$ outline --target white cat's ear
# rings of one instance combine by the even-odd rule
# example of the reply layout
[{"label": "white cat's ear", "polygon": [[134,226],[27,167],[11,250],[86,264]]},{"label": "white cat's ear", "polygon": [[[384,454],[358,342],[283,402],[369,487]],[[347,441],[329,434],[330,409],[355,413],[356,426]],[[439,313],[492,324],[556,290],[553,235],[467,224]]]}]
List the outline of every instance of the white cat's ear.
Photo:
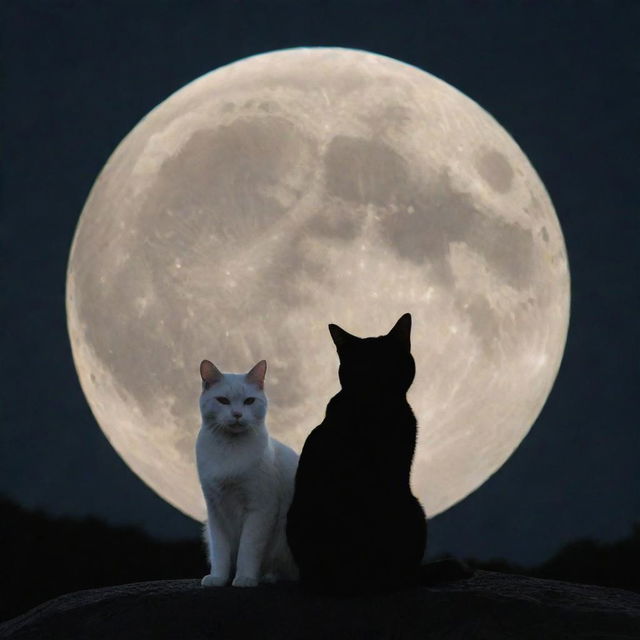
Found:
[{"label": "white cat's ear", "polygon": [[258,388],[263,389],[265,376],[266,374],[267,364],[265,360],[260,360],[246,375],[246,380],[251,383],[255,384]]},{"label": "white cat's ear", "polygon": [[350,334],[337,325],[333,324],[329,324],[328,328],[334,343],[339,350],[347,344],[357,339],[356,337]]},{"label": "white cat's ear", "polygon": [[410,351],[410,337],[412,321],[411,314],[406,312],[396,323],[387,335],[397,340],[405,347],[407,351]]},{"label": "white cat's ear", "polygon": [[206,387],[210,386],[220,381],[223,377],[223,373],[219,371],[215,365],[211,362],[207,360],[202,360],[200,367],[200,373],[202,380]]}]

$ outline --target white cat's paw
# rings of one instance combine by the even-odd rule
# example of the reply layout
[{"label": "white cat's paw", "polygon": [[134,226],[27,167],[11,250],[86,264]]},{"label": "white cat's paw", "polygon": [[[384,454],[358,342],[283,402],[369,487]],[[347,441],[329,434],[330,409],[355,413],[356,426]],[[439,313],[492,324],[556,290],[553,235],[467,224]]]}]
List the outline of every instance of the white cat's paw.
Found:
[{"label": "white cat's paw", "polygon": [[266,573],[262,578],[262,582],[269,584],[273,584],[277,582],[278,580],[278,575],[274,573]]},{"label": "white cat's paw", "polygon": [[256,578],[244,576],[236,576],[232,582],[232,586],[237,587],[254,587],[258,585],[258,581]]},{"label": "white cat's paw", "polygon": [[220,587],[224,586],[228,583],[228,579],[226,578],[215,576],[208,574],[202,578],[201,582],[201,586],[206,587]]}]

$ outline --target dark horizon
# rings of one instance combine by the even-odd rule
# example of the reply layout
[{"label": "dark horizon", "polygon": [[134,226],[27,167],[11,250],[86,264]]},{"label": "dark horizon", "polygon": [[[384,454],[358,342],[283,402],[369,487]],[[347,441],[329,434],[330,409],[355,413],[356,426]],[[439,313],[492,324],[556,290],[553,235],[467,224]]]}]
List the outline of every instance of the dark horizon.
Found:
[{"label": "dark horizon", "polygon": [[640,52],[635,42],[640,22],[640,5],[633,2],[527,4],[452,2],[370,2],[365,13],[358,1],[315,3],[306,8],[275,2],[127,4],[121,1],[89,5],[71,0],[11,1],[2,4],[5,99],[3,175],[4,314],[0,449],[0,492],[25,508],[81,518],[90,515],[113,525],[131,525],[161,540],[191,540],[199,536],[199,525],[163,501],[129,470],[99,429],[82,394],[71,357],[64,307],[65,269],[75,227],[91,186],[112,151],[137,122],[168,95],[208,71],[250,55],[293,46],[336,46],[360,48],[392,57],[430,71],[472,98],[496,118],[522,148],[549,191],[565,236],[572,281],[571,321],[564,359],[548,401],[528,436],[503,467],[475,492],[432,521],[429,545],[434,556],[447,552],[483,560],[500,557],[528,566],[541,564],[573,540],[588,538],[603,544],[628,538],[640,517],[637,464],[640,441],[637,399],[638,371],[639,254],[638,135]]},{"label": "dark horizon", "polygon": [[[0,622],[21,614],[41,603],[67,593],[134,582],[190,578],[199,580],[207,569],[204,540],[160,541],[135,527],[110,525],[94,517],[76,518],[65,516],[54,518],[40,511],[27,510],[0,495],[0,516],[5,527],[0,533],[0,541],[15,551],[5,567],[5,578],[12,587],[7,597],[0,601]],[[640,577],[635,569],[640,561],[640,521],[635,524],[631,534],[620,541],[608,544],[581,539],[565,545],[542,564],[527,567],[497,557],[482,561],[472,557],[464,557],[469,566],[482,570],[626,589],[640,593]],[[37,573],[42,577],[36,584],[22,578]],[[46,548],[36,544],[46,538]]]}]

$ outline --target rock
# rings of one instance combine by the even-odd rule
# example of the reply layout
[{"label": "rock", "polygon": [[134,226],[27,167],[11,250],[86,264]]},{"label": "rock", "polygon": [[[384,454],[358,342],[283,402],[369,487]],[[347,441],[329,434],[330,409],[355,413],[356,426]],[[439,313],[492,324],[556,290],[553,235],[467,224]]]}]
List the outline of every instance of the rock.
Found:
[{"label": "rock", "polygon": [[251,588],[201,588],[198,580],[178,580],[138,583],[77,592],[54,599],[0,626],[0,639],[137,639],[223,640],[262,638],[271,640],[288,639],[427,639],[528,639],[545,640],[578,638],[631,640],[640,638],[640,594],[627,591],[483,571],[477,571],[473,578],[429,588],[424,587],[378,596],[344,598],[311,596],[301,592],[295,583]]}]

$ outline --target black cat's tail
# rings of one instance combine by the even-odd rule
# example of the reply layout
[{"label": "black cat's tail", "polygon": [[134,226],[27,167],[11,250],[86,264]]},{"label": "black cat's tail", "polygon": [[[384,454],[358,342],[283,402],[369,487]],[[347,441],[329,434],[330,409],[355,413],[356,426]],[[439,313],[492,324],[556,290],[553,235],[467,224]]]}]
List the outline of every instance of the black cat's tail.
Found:
[{"label": "black cat's tail", "polygon": [[469,578],[474,575],[474,570],[468,566],[465,562],[456,558],[451,557],[430,562],[420,566],[419,583],[425,586],[430,586],[445,582],[455,581]]}]

